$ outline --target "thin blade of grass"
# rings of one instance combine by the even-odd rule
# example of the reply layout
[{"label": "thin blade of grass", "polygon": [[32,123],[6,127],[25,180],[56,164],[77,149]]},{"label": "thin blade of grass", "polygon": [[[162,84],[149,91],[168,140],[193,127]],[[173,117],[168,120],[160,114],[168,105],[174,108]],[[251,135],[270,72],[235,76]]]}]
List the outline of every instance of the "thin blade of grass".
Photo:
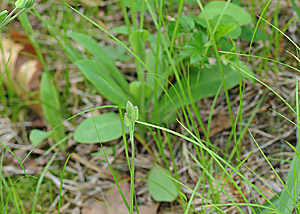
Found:
[{"label": "thin blade of grass", "polygon": [[[287,176],[286,187],[282,193],[280,197],[283,200],[280,200],[278,207],[279,210],[284,213],[290,213],[299,201],[298,197],[300,192],[299,184],[300,180],[300,159],[297,154],[298,153],[295,153]],[[298,79],[297,77],[296,88],[296,108],[297,114],[296,112],[297,118],[297,131],[298,135],[297,140],[297,146],[296,148],[299,154],[299,149],[300,141],[299,137],[300,135],[300,131],[299,127],[300,123],[300,115],[298,89]]]}]

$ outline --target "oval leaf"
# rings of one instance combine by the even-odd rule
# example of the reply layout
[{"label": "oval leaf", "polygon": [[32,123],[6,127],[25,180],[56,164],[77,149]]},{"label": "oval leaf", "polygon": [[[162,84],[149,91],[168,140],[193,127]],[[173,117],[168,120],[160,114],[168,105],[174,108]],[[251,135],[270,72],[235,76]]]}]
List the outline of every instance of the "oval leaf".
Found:
[{"label": "oval leaf", "polygon": [[42,131],[42,130],[35,129],[31,131],[29,137],[29,139],[34,146],[36,146],[44,140],[46,139],[49,133],[49,132]]},{"label": "oval leaf", "polygon": [[[101,143],[106,142],[117,139],[122,135],[121,123],[119,114],[114,113],[105,113],[107,114],[103,114],[95,116],[94,115],[94,120],[91,118],[85,119],[77,128],[74,133],[74,139],[79,142],[82,143],[98,143],[99,141],[97,133],[98,130],[98,132],[100,139]],[[128,133],[128,131],[125,126],[125,133]],[[95,126],[98,128],[96,132]]]},{"label": "oval leaf", "polygon": [[[139,81],[134,81],[130,83],[129,88],[130,91],[133,96],[138,100],[139,100],[141,96],[142,86],[141,82]],[[149,98],[152,94],[152,90],[147,84],[144,85],[145,87],[144,97],[146,98]]]},{"label": "oval leaf", "polygon": [[149,173],[148,180],[148,187],[150,195],[152,196],[154,200],[161,202],[169,202],[173,201],[177,198],[178,194],[174,182],[170,177],[172,177],[171,173],[170,173],[164,169],[157,165],[153,167]]},{"label": "oval leaf", "polygon": [[[168,94],[164,94],[158,104],[159,114],[158,118],[162,121],[167,120],[168,116],[171,116],[170,112],[172,112],[182,106],[180,104],[186,105],[190,104],[191,100],[189,98],[186,104],[183,100],[183,96],[188,96],[189,92],[192,96],[192,100],[194,102],[201,99],[213,96],[216,94],[222,84],[222,78],[220,70],[218,65],[214,65],[209,68],[201,69],[197,72],[193,71],[189,76],[182,79],[182,83],[184,92],[182,92],[178,83],[175,83],[174,86],[167,90]],[[230,66],[223,65],[223,69],[226,85],[228,90],[238,85],[239,83],[239,74],[236,68],[233,68]]]},{"label": "oval leaf", "polygon": [[53,128],[55,128],[51,137],[57,142],[65,137],[65,131],[64,129],[62,116],[60,106],[59,96],[57,91],[54,85],[54,82],[52,81],[47,73],[43,73],[41,80],[41,85],[40,89],[42,104],[43,112],[47,121],[51,126]]},{"label": "oval leaf", "polygon": [[129,39],[131,45],[135,53],[140,57],[142,61],[145,61],[146,56],[145,47],[145,43],[149,35],[149,33],[148,31],[143,29],[140,29],[135,31],[130,34]]},{"label": "oval leaf", "polygon": [[[226,15],[230,16],[241,25],[248,24],[251,22],[251,18],[249,14],[241,7],[232,3],[229,3],[221,1],[212,1],[205,5],[203,12],[200,14],[200,18],[203,18],[207,20],[211,20],[216,16],[221,15],[225,7],[227,7],[224,12],[224,15]],[[228,3],[228,7],[227,5]]]}]

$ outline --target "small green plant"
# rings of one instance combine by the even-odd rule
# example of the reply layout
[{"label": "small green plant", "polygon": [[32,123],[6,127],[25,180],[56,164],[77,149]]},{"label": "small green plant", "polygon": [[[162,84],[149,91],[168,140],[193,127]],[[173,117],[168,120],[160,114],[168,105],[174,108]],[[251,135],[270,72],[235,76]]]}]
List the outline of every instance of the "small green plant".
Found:
[{"label": "small green plant", "polygon": [[[51,126],[52,128],[57,127],[53,132],[51,136],[52,138],[56,143],[65,138],[65,132],[63,124],[62,126],[63,120],[61,111],[61,107],[57,90],[53,81],[50,77],[49,73],[45,72],[42,76],[41,85],[40,89],[43,112],[47,121]],[[61,143],[60,147],[62,151],[65,151],[65,146]]]},{"label": "small green plant", "polygon": [[130,169],[129,167],[131,177],[130,180],[130,213],[133,213],[133,208],[135,188],[134,185],[135,177],[134,173],[135,174],[134,170],[135,170],[134,166],[135,158],[135,152],[134,135],[134,131],[135,123],[138,119],[139,115],[138,107],[133,105],[130,101],[128,101],[126,107],[126,112],[124,116],[125,125],[128,127],[129,127],[129,131],[131,147],[131,154],[132,152],[131,160],[131,164]]},{"label": "small green plant", "polygon": [[[84,75],[96,88],[102,95],[115,104],[121,104],[121,107],[126,107],[121,103],[126,103],[127,99],[139,104],[142,119],[154,122],[174,122],[178,108],[183,108],[187,105],[201,99],[215,95],[222,84],[227,90],[238,85],[241,80],[236,68],[225,60],[226,55],[218,56],[215,52],[213,44],[216,43],[217,48],[228,51],[234,48],[228,39],[234,39],[249,33],[250,28],[242,28],[251,22],[251,16],[240,7],[232,3],[215,1],[207,3],[199,17],[191,16],[178,17],[178,19],[169,23],[167,37],[169,41],[165,41],[159,32],[151,35],[146,29],[137,29],[128,25],[121,29],[120,27],[111,30],[111,32],[128,35],[129,44],[133,51],[123,42],[82,14],[81,15],[110,35],[113,39],[119,43],[117,47],[99,46],[93,38],[85,34],[74,32],[67,35],[82,46],[95,57],[85,57],[70,46],[67,47],[69,57]],[[115,60],[124,58],[125,48],[135,57],[138,80],[127,83],[120,71],[114,64]],[[175,73],[177,83],[168,88],[168,78]],[[187,74],[178,71],[182,63],[189,69]],[[174,45],[174,36],[178,37],[178,40],[184,40],[183,44]],[[245,68],[242,61],[236,62],[234,58],[229,60]],[[209,62],[210,58],[218,58],[219,63]],[[154,111],[146,112],[150,105],[154,105]],[[161,27],[155,21],[157,29]],[[148,11],[153,12],[149,5]],[[255,37],[259,40],[265,37]],[[186,96],[191,93],[190,99]],[[150,48],[146,50],[147,43]],[[114,57],[109,53],[114,52]]]},{"label": "small green plant", "polygon": [[[115,47],[99,46],[96,40],[86,34],[75,32],[69,33],[68,37],[79,43],[87,50],[87,54],[83,54],[76,50],[69,44],[62,45],[71,61],[78,67],[81,72],[105,98],[125,109],[127,99],[139,105],[140,117],[142,121],[146,120],[155,123],[172,123],[178,114],[178,108],[182,108],[184,116],[188,120],[187,112],[191,114],[189,108],[185,109],[188,104],[193,104],[200,99],[213,96],[220,93],[220,89],[224,87],[228,102],[228,108],[231,109],[227,90],[236,86],[244,79],[244,75],[239,73],[237,68],[226,61],[225,55],[219,56],[218,47],[224,50],[232,50],[234,46],[227,40],[237,38],[241,35],[241,26],[251,23],[251,17],[241,8],[228,2],[224,4],[219,2],[206,5],[199,17],[187,16],[181,18],[182,4],[179,4],[179,14],[175,22],[168,22],[169,33],[163,36],[160,30],[164,19],[161,15],[157,22],[152,6],[145,0],[145,8],[138,11],[142,13],[146,9],[150,13],[158,33],[152,34],[142,28],[144,22],[141,18],[139,30],[136,24],[135,6],[130,7],[133,17],[132,26],[126,22],[127,29],[122,30],[128,37],[128,42],[123,42],[99,25],[81,13],[74,9],[78,13],[110,36],[119,44]],[[124,58],[128,59],[124,53],[124,49],[134,56],[137,73],[137,80],[128,83],[119,69],[114,64],[115,60]],[[174,74],[176,81],[174,85],[170,84],[168,80]],[[164,156],[161,144],[157,142],[157,146],[160,150],[160,155]],[[242,61],[229,59],[236,64],[243,66]],[[155,5],[157,14],[161,14],[160,5]],[[177,198],[177,194],[171,193],[168,200]],[[119,130],[120,123],[116,123],[115,128],[110,131]],[[217,63],[210,63],[208,58],[214,58]],[[153,105],[154,110],[150,112],[146,111]],[[149,177],[153,173],[158,170],[149,171]],[[240,11],[231,16],[231,11]],[[88,130],[88,127],[81,126],[82,130]],[[175,40],[184,42],[176,44]],[[234,124],[233,117],[230,110],[232,122]],[[180,69],[185,66],[188,70]],[[150,186],[157,187],[150,182]],[[111,56],[113,50],[116,54]],[[168,180],[164,175],[162,179]],[[170,165],[165,161],[166,166]]]}]

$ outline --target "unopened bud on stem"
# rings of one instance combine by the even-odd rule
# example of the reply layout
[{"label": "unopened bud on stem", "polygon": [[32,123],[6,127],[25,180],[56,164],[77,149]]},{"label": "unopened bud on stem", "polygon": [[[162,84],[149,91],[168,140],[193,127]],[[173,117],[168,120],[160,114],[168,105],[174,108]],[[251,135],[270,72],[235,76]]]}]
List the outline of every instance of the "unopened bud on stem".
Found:
[{"label": "unopened bud on stem", "polygon": [[29,8],[34,4],[34,0],[17,0],[15,3],[16,8],[21,9],[25,9]]}]

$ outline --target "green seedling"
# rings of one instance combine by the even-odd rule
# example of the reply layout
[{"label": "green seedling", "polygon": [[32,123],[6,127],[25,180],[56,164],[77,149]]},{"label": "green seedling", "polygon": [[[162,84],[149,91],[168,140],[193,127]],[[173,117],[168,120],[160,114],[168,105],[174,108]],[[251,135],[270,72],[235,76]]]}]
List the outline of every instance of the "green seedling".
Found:
[{"label": "green seedling", "polygon": [[135,122],[137,121],[139,113],[138,111],[138,107],[136,106],[133,107],[133,104],[129,101],[128,100],[126,107],[126,112],[124,118],[125,124],[128,128],[129,126],[129,131],[130,135],[133,135]]},{"label": "green seedling", "polygon": [[132,214],[133,212],[134,192],[134,159],[135,155],[134,134],[135,123],[138,119],[139,115],[138,107],[133,105],[130,101],[128,101],[126,107],[126,112],[124,116],[125,125],[129,128],[129,132],[131,145],[132,158],[130,170],[131,179],[130,180],[130,213]]}]

